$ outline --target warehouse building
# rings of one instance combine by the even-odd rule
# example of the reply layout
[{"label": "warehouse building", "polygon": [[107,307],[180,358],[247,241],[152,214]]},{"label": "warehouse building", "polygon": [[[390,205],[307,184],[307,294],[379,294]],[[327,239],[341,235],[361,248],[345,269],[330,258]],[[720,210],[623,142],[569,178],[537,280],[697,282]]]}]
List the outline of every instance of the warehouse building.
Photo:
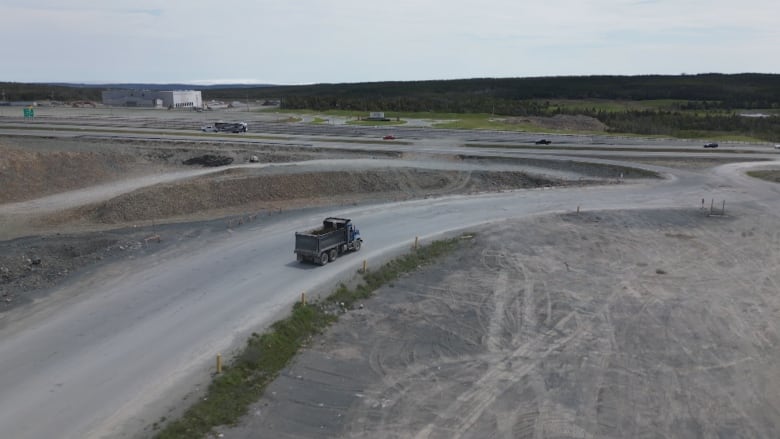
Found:
[{"label": "warehouse building", "polygon": [[190,90],[162,91],[121,89],[119,90],[108,90],[102,92],[102,100],[103,104],[109,106],[132,107],[165,108],[172,109],[198,109],[203,107],[201,91]]}]

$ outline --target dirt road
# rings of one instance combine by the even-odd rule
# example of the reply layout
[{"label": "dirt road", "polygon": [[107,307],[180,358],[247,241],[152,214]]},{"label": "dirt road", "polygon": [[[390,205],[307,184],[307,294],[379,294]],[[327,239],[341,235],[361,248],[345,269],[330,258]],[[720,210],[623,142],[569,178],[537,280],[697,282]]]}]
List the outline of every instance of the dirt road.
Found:
[{"label": "dirt road", "polygon": [[[432,272],[421,272],[395,283],[362,310],[348,313],[340,326],[302,355],[261,402],[238,435],[394,437],[576,437],[677,436],[774,436],[776,319],[777,188],[744,178],[737,164],[711,169],[696,157],[651,155],[654,163],[674,162],[663,181],[610,160],[587,161],[494,149],[463,149],[437,134],[400,151],[350,143],[347,149],[178,140],[1,139],[2,227],[9,237],[0,248],[0,390],[0,426],[13,437],[90,436],[131,437],[149,435],[154,422],[183,408],[182,397],[208,380],[214,353],[241,345],[249,332],[262,330],[299,295],[353,276],[356,267],[346,259],[325,267],[301,267],[291,258],[291,234],[335,212],[355,218],[367,240],[360,256],[373,263],[406,250],[408,240],[488,223],[466,249]],[[206,153],[225,154],[238,160],[257,153],[262,164],[198,172],[183,167],[181,160]],[[697,203],[703,197],[729,198],[728,218],[705,218]],[[669,208],[683,210],[649,210],[638,213],[600,213],[592,209]],[[559,214],[584,207],[579,216]]]},{"label": "dirt road", "polygon": [[273,384],[238,428],[218,430],[226,437],[465,438],[504,437],[508,438],[745,437],[771,438],[780,436],[780,376],[775,366],[780,360],[780,256],[777,218],[740,205],[726,218],[709,217],[697,209],[599,212],[548,216],[496,225],[479,234],[460,251],[435,268],[424,269],[382,289],[360,309],[347,312],[336,327],[311,345]]}]

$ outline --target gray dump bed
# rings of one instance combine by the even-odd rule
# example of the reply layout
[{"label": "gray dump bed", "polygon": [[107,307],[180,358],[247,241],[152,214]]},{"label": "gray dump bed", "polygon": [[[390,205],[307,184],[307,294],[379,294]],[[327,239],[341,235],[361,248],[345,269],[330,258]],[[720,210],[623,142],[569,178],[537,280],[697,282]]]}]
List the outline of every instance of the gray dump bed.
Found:
[{"label": "gray dump bed", "polygon": [[320,234],[308,233],[296,233],[295,251],[305,254],[317,255],[322,252],[347,242],[348,236],[347,237],[348,229],[342,228]]}]

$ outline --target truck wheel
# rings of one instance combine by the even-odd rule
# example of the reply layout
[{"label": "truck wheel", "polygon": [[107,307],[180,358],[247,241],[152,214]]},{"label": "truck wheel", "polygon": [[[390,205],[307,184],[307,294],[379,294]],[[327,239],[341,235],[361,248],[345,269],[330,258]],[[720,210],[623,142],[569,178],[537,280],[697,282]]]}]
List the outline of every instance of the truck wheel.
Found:
[{"label": "truck wheel", "polygon": [[299,262],[303,262],[304,260],[303,256],[301,254],[297,253],[296,256],[297,261]]},{"label": "truck wheel", "polygon": [[332,262],[336,260],[337,254],[337,249],[334,248],[329,251],[329,260]]},{"label": "truck wheel", "polygon": [[325,265],[328,261],[328,254],[327,252],[323,252],[320,256],[320,265]]},{"label": "truck wheel", "polygon": [[362,241],[360,240],[356,240],[353,245],[354,249],[354,251],[358,251],[360,250]]}]

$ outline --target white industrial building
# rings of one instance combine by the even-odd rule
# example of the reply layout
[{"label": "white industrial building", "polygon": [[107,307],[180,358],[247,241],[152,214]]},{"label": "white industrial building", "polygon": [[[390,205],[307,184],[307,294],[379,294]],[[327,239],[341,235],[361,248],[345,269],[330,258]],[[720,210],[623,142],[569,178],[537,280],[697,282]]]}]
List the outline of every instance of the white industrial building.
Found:
[{"label": "white industrial building", "polygon": [[117,90],[108,90],[102,92],[102,101],[104,105],[112,106],[131,107],[167,108],[174,109],[198,109],[203,107],[201,91],[191,90],[160,91],[148,90],[140,90],[121,89]]}]

